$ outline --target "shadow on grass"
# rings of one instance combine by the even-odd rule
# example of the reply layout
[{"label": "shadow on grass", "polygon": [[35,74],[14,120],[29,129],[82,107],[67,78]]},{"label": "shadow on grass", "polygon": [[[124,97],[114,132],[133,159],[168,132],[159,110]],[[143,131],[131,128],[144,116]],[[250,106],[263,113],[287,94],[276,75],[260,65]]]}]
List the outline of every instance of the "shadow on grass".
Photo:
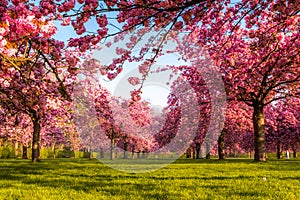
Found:
[{"label": "shadow on grass", "polygon": [[[183,180],[189,180],[185,183],[189,183],[196,180],[198,182],[212,181],[221,182],[228,180],[245,180],[254,179],[257,177],[240,174],[228,174],[217,171],[218,175],[214,174],[209,174],[210,170],[214,170],[215,165],[219,166],[226,166],[228,170],[237,169],[242,166],[246,166],[251,171],[253,166],[262,166],[264,170],[275,171],[287,171],[300,170],[300,160],[272,160],[266,163],[254,163],[249,159],[230,159],[220,162],[215,159],[208,160],[202,159],[197,160],[187,159],[180,159],[176,161],[168,167],[154,173],[138,174],[130,174],[117,171],[108,167],[97,160],[79,159],[62,159],[52,160],[48,159],[34,164],[26,160],[0,160],[0,180],[17,181],[23,184],[55,188],[70,189],[87,192],[92,191],[101,191],[107,194],[114,195],[119,194],[125,188],[130,191],[141,191],[140,195],[146,198],[166,199],[168,196],[168,191],[165,191],[163,186],[159,187],[162,191],[156,192],[157,188],[157,183],[168,183],[179,182]],[[228,186],[218,185],[201,185],[200,187],[212,190],[218,190],[224,188],[228,188]],[[240,191],[240,196],[255,196],[257,193],[249,191]],[[299,176],[292,177],[292,175],[288,177],[280,177],[281,180],[300,180]],[[188,174],[180,174],[178,170],[184,170],[190,167]],[[204,174],[200,174],[200,169],[207,170]],[[184,186],[179,187],[189,189],[190,185]],[[169,171],[170,169],[174,171],[171,174]],[[2,187],[7,187],[7,184]]]},{"label": "shadow on grass", "polygon": [[[30,185],[37,185],[41,187],[57,189],[60,188],[64,190],[70,190],[68,189],[84,192],[101,192],[110,195],[118,195],[124,193],[124,188],[130,188],[131,191],[142,191],[146,194],[139,194],[145,198],[150,195],[159,199],[165,199],[168,195],[167,191],[159,193],[151,194],[155,189],[157,185],[154,183],[140,181],[136,183],[135,179],[141,178],[140,176],[127,174],[116,171],[109,168],[104,165],[98,163],[98,161],[81,160],[81,161],[64,162],[55,164],[44,162],[33,164],[20,161],[16,163],[9,161],[4,164],[12,164],[9,168],[5,167],[5,171],[3,170],[0,171],[0,179],[5,182],[8,181],[17,181],[23,184]],[[4,163],[0,163],[1,168]]]},{"label": "shadow on grass", "polygon": [[266,197],[267,195],[263,193],[261,193],[254,191],[237,191],[233,194],[236,195],[237,195],[237,194],[242,197],[256,197],[256,198],[258,197],[263,198],[261,197]]}]

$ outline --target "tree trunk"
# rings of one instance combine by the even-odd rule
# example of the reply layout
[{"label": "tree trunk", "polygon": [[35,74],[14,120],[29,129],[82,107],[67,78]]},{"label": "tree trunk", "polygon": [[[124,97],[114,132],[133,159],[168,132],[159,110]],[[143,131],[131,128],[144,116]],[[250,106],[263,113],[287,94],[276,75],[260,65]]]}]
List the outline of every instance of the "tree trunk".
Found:
[{"label": "tree trunk", "polygon": [[93,159],[92,150],[91,143],[90,146],[88,148],[88,156],[90,160]]},{"label": "tree trunk", "polygon": [[34,162],[39,161],[40,157],[40,121],[38,117],[34,114],[32,119],[34,127],[32,143],[32,162]]},{"label": "tree trunk", "polygon": [[218,154],[219,160],[224,160],[225,158],[225,144],[224,142],[225,132],[223,129],[218,139]]},{"label": "tree trunk", "polygon": [[191,158],[191,147],[189,147],[186,151],[186,158]]},{"label": "tree trunk", "polygon": [[128,146],[128,142],[124,142],[123,146],[124,144],[123,158],[126,159],[128,158],[127,155]]},{"label": "tree trunk", "polygon": [[102,148],[100,148],[100,158],[104,158],[104,152]]},{"label": "tree trunk", "polygon": [[200,147],[201,147],[200,143],[196,143],[196,159],[200,159]]},{"label": "tree trunk", "polygon": [[206,159],[210,159],[210,145],[207,141],[206,146],[206,156],[205,157]]},{"label": "tree trunk", "polygon": [[115,156],[113,151],[115,143],[114,139],[111,139],[110,152],[110,158],[112,161],[115,157]]},{"label": "tree trunk", "polygon": [[196,157],[196,151],[194,147],[192,147],[192,159],[195,159]]},{"label": "tree trunk", "polygon": [[14,145],[15,153],[15,157],[18,158],[19,154],[19,142],[17,141],[15,141]]},{"label": "tree trunk", "polygon": [[134,159],[134,146],[132,149],[132,159]]},{"label": "tree trunk", "polygon": [[144,149],[142,152],[142,158],[146,158],[146,155]]},{"label": "tree trunk", "polygon": [[297,158],[297,148],[299,143],[297,142],[296,142],[293,149],[292,148],[293,152],[293,158]]},{"label": "tree trunk", "polygon": [[137,157],[139,160],[140,156],[140,151],[138,151],[137,153]]},{"label": "tree trunk", "polygon": [[56,159],[56,153],[55,142],[52,147],[53,155],[53,159]]},{"label": "tree trunk", "polygon": [[280,140],[278,140],[277,143],[277,157],[278,159],[282,159],[282,146]]},{"label": "tree trunk", "polygon": [[294,148],[293,153],[293,158],[297,158],[297,152]]},{"label": "tree trunk", "polygon": [[53,153],[54,151],[53,155],[53,159],[56,159],[56,148],[54,146],[54,150]]},{"label": "tree trunk", "polygon": [[27,152],[28,147],[24,145],[23,144],[22,150],[23,154],[22,152],[22,158],[24,159],[28,159]]},{"label": "tree trunk", "polygon": [[257,105],[259,106],[254,106],[253,120],[254,130],[254,136],[255,150],[254,161],[263,162],[261,161],[266,161],[266,157],[265,138],[265,128],[264,119],[263,106]]},{"label": "tree trunk", "polygon": [[93,159],[93,155],[91,149],[89,152],[89,158],[90,160]]},{"label": "tree trunk", "polygon": [[93,143],[93,138],[94,140],[93,135],[94,135],[92,130],[91,132],[89,144],[89,153],[88,151],[89,155],[89,158],[90,160],[93,159],[92,151],[93,145],[92,147]]}]

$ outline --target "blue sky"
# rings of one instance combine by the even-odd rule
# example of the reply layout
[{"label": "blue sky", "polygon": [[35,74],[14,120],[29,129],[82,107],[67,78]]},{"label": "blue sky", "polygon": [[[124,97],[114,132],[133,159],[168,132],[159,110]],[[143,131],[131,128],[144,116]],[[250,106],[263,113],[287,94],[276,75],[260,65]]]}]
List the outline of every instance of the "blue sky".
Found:
[{"label": "blue sky", "polygon": [[[164,77],[165,80],[158,80],[160,81],[146,83],[143,89],[142,98],[149,101],[154,105],[159,105],[163,107],[167,105],[167,97],[169,93],[169,86],[167,85],[168,79]],[[137,69],[138,63],[130,63],[128,62],[124,64],[123,72],[115,79],[109,82],[106,77],[100,76],[99,79],[100,84],[105,87],[113,94],[117,94],[119,89],[116,85],[127,85],[125,90],[129,90],[120,95],[125,98],[130,98],[130,90],[135,88],[128,84],[127,80],[125,78],[127,73],[133,69]],[[94,52],[93,57],[100,60],[101,64],[106,65],[110,64],[113,58],[117,57],[114,50],[117,46],[120,47],[124,46],[125,42],[123,42],[112,46],[111,48],[107,48],[107,47],[103,45],[103,50],[96,52]],[[60,26],[61,22],[57,21],[55,23],[59,29],[54,37],[55,38],[66,42],[70,38],[78,37],[71,26]],[[162,57],[157,60],[157,64],[162,66],[171,65],[177,65],[184,63],[177,61],[177,56],[172,55]],[[86,29],[90,31],[97,32],[98,25],[93,21],[86,23]],[[116,28],[111,28],[110,33],[116,32]],[[114,17],[117,15],[111,13],[109,17]],[[116,21],[112,21],[112,23],[116,23],[114,25],[120,26]],[[106,41],[112,41],[113,39],[112,37]],[[140,47],[143,43],[139,45]],[[126,39],[129,40],[129,37]],[[136,76],[140,76],[139,74]]]}]

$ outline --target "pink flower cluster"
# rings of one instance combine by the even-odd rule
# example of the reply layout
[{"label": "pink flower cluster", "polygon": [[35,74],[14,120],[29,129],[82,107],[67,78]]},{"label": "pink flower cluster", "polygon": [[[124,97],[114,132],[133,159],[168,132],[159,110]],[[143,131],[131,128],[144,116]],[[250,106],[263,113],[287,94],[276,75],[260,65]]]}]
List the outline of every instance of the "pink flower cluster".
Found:
[{"label": "pink flower cluster", "polygon": [[131,92],[131,99],[133,102],[137,102],[141,100],[141,90],[134,90],[132,91]]},{"label": "pink flower cluster", "polygon": [[136,84],[137,86],[140,82],[140,79],[137,77],[129,77],[128,80],[129,83],[135,86]]}]

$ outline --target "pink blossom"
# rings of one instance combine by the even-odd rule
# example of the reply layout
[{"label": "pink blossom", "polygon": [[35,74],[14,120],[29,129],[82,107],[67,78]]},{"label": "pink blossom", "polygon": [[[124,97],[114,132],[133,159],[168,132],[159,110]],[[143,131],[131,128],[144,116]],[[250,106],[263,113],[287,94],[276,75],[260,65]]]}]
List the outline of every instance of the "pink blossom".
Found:
[{"label": "pink blossom", "polygon": [[128,82],[133,85],[134,85],[134,86],[139,84],[140,83],[140,79],[137,77],[130,77],[129,79],[128,77]]},{"label": "pink blossom", "polygon": [[150,65],[149,67],[149,63],[150,62],[146,61],[145,62],[139,65],[139,72],[142,74],[146,74],[148,72]]}]

